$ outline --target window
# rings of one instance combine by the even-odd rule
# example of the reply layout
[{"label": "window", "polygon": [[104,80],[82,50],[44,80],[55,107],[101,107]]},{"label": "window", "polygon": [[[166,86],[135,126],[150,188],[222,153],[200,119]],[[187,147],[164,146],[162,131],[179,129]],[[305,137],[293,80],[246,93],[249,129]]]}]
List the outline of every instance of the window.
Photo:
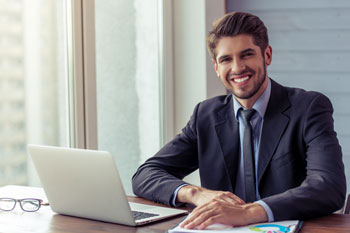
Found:
[{"label": "window", "polygon": [[[0,185],[12,184],[41,186],[39,180],[26,152],[26,144],[31,143],[48,145],[106,150],[110,151],[115,157],[127,194],[131,194],[131,177],[141,162],[155,153],[160,147],[162,138],[161,129],[162,82],[161,75],[161,51],[159,10],[161,1],[156,0],[144,1],[140,0],[126,1],[121,0],[95,1],[14,0],[10,1],[0,0],[0,90],[2,94],[0,101]],[[95,42],[91,35],[91,17],[95,20]],[[87,68],[95,65],[96,58],[96,76]],[[90,85],[96,88],[97,94],[88,91]],[[92,108],[91,100],[97,102],[97,109]],[[96,119],[97,131],[90,124]],[[88,15],[91,10],[95,11],[93,18]],[[93,41],[94,46],[85,45]]]},{"label": "window", "polygon": [[152,0],[147,1],[139,0],[127,1],[119,0],[95,1],[96,58],[97,117],[98,149],[110,151],[114,156],[127,194],[131,194],[131,177],[141,162],[152,155],[159,149],[161,140],[160,127],[161,118],[160,109],[161,98],[160,91],[160,71],[158,31],[158,0]]},{"label": "window", "polygon": [[8,184],[27,185],[39,185],[39,181],[27,156],[26,149],[27,143],[32,143],[61,146],[67,146],[67,133],[66,108],[67,104],[66,93],[66,62],[64,38],[64,1],[49,0],[45,1],[39,0],[0,0],[0,89],[1,93],[0,104],[0,186]]}]

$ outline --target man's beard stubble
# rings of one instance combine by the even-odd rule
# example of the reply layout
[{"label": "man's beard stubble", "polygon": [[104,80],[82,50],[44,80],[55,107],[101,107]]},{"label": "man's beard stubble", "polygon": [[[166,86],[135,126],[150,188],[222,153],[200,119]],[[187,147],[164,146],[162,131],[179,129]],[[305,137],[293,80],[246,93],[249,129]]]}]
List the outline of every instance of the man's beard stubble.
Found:
[{"label": "man's beard stubble", "polygon": [[[263,77],[261,77],[258,79],[259,81],[256,87],[249,93],[243,93],[243,95],[239,96],[237,92],[236,94],[233,89],[231,91],[235,97],[239,98],[240,99],[248,99],[255,95],[258,92],[265,81],[266,77],[266,68],[265,59],[263,56],[263,64],[264,70]],[[243,74],[249,72],[253,72],[253,76],[254,75],[257,73],[253,70],[250,70],[250,69],[243,72],[241,73]]]}]

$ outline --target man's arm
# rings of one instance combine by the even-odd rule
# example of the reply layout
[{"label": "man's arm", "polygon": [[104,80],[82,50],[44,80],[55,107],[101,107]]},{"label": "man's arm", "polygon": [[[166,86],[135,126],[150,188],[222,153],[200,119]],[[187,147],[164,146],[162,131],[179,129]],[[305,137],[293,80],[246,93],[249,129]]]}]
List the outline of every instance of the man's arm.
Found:
[{"label": "man's arm", "polygon": [[341,208],[344,202],[346,189],[346,184],[344,170],[344,166],[342,162],[342,153],[333,126],[333,120],[332,116],[333,110],[332,106],[328,98],[318,93],[309,104],[308,108],[303,113],[303,119],[300,123],[302,127],[303,135],[306,151],[306,177],[300,186],[288,190],[282,193],[263,198],[262,200],[270,207],[274,215],[276,221],[290,219],[305,219],[329,214]]},{"label": "man's arm", "polygon": [[132,179],[133,190],[136,195],[157,202],[168,205],[171,205],[173,195],[178,186],[186,184],[182,179],[189,174],[198,168],[197,148],[196,121],[197,112],[199,107],[199,103],[195,109],[193,114],[190,120],[182,132],[160,150],[157,154],[150,158],[138,168]]}]

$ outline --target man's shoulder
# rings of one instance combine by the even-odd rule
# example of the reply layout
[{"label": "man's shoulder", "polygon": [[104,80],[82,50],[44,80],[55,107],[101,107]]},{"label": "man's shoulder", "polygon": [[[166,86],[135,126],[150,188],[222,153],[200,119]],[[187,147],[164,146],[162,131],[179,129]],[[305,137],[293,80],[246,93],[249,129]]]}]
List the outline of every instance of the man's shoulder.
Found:
[{"label": "man's shoulder", "polygon": [[228,94],[224,95],[220,95],[209,98],[201,102],[201,104],[214,105],[226,104],[231,101],[232,97],[232,94]]},{"label": "man's shoulder", "polygon": [[280,90],[281,92],[285,92],[292,103],[300,103],[300,101],[307,102],[307,101],[311,101],[314,99],[319,97],[328,99],[325,95],[317,91],[310,90],[306,90],[302,88],[284,86],[274,81],[273,82],[273,87]]},{"label": "man's shoulder", "polygon": [[193,116],[195,120],[196,118],[197,123],[210,124],[210,122],[216,122],[221,120],[223,116],[224,116],[230,113],[233,108],[232,97],[233,99],[232,94],[226,94],[228,95],[223,95],[217,96],[204,100],[198,104],[197,105],[194,111],[194,115]]},{"label": "man's shoulder", "polygon": [[232,104],[232,94],[228,94],[226,95],[221,95],[210,98],[203,101],[199,104],[199,110],[212,111],[216,111],[230,104]]}]

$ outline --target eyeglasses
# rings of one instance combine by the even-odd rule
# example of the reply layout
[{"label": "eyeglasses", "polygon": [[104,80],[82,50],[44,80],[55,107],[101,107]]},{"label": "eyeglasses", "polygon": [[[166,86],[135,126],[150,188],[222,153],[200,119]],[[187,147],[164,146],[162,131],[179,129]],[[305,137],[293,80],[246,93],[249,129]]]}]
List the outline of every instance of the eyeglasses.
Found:
[{"label": "eyeglasses", "polygon": [[0,210],[5,211],[12,211],[15,207],[17,202],[19,203],[22,210],[28,212],[34,212],[39,210],[42,205],[46,205],[45,206],[49,205],[49,203],[43,203],[43,200],[39,199],[31,198],[20,199],[6,198],[0,198]]}]

